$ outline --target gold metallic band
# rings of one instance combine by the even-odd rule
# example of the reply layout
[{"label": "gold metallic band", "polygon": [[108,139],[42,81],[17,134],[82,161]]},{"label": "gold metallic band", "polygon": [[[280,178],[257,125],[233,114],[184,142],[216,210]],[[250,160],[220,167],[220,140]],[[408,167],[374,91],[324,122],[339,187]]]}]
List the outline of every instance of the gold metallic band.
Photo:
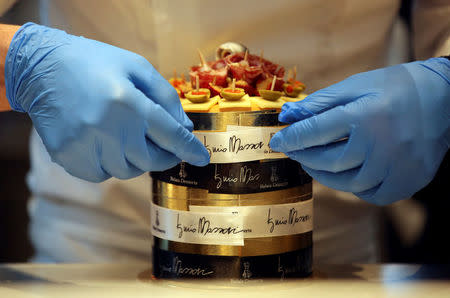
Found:
[{"label": "gold metallic band", "polygon": [[185,253],[205,255],[230,256],[238,256],[242,257],[247,256],[257,256],[264,255],[279,254],[305,248],[312,245],[312,232],[308,232],[301,234],[284,236],[261,238],[252,238],[244,240],[244,246],[212,245],[194,244],[175,242],[154,237],[154,246],[166,250],[181,253]]},{"label": "gold metallic band", "polygon": [[301,186],[280,190],[266,192],[246,194],[225,194],[209,193],[208,190],[176,185],[156,180],[153,180],[153,202],[158,205],[167,208],[177,210],[183,210],[188,211],[190,205],[209,206],[247,206],[266,205],[292,203],[307,200],[312,198],[312,183],[305,184]]},{"label": "gold metallic band", "polygon": [[254,111],[250,112],[236,112],[214,113],[187,113],[187,114],[194,124],[194,130],[217,131],[226,131],[227,125],[254,126],[274,126],[285,125],[285,124],[278,122],[278,113],[275,111]]}]

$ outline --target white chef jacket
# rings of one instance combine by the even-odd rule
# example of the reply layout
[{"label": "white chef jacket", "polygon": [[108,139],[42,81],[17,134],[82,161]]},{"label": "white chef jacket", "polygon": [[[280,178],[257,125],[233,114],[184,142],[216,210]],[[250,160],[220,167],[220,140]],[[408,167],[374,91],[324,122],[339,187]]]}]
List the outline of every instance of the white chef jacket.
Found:
[{"label": "white chef jacket", "polygon": [[0,3],[0,15],[2,15],[7,11],[15,4],[16,0],[1,0]]},{"label": "white chef jacket", "polygon": [[[70,33],[100,40],[144,55],[167,78],[176,69],[178,73],[186,72],[191,65],[198,63],[197,47],[211,60],[217,46],[226,41],[242,42],[254,53],[264,50],[264,57],[288,68],[297,65],[299,79],[305,82],[310,92],[341,80],[352,74],[384,66],[389,62],[391,44],[394,24],[399,6],[399,1],[386,0],[372,1],[344,0],[289,0],[267,1],[257,0],[201,1],[87,0],[70,1],[41,0],[41,15],[43,24],[63,29]],[[150,215],[151,182],[147,174],[124,182],[113,178],[99,184],[90,183],[70,176],[59,166],[52,162],[35,130],[31,138],[31,168],[27,181],[32,194],[30,205],[31,237],[36,253],[34,260],[56,262],[114,262],[149,261],[151,252]],[[347,193],[334,191],[314,183],[315,206],[314,241],[314,261],[331,263],[374,262],[380,259],[379,209]],[[419,57],[431,56],[444,48],[448,40],[439,35],[422,34],[429,41],[426,45],[417,40]]]}]

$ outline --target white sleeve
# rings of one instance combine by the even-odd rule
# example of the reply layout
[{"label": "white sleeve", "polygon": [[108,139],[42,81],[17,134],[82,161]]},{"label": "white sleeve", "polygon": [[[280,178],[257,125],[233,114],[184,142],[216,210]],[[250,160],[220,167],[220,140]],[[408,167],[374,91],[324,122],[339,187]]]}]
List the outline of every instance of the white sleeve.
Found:
[{"label": "white sleeve", "polygon": [[0,0],[0,16],[1,16],[9,10],[13,5],[16,1],[17,0]]},{"label": "white sleeve", "polygon": [[446,0],[419,0],[414,3],[412,13],[413,29],[413,34],[414,58],[418,60],[450,54],[450,1]]}]

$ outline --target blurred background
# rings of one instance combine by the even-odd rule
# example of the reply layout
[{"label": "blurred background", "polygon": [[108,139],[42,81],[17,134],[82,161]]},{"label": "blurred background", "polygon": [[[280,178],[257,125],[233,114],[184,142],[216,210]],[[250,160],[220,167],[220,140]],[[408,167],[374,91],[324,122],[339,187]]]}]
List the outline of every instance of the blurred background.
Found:
[{"label": "blurred background", "polygon": [[[385,244],[384,262],[435,263],[450,263],[450,245],[446,238],[450,225],[447,219],[450,211],[450,194],[448,184],[450,180],[449,154],[448,153],[435,179],[430,185],[421,191],[412,199],[399,202],[383,208],[385,219],[382,224],[382,228]],[[28,234],[28,225],[27,204],[29,193],[25,181],[29,165],[28,141],[31,127],[31,123],[27,115],[14,112],[2,112],[0,118],[0,262],[25,262],[32,256],[33,251]],[[28,21],[39,22],[38,13],[38,1],[28,0],[17,1],[8,13],[0,18],[0,23],[17,24],[22,24]],[[406,32],[410,29],[409,14],[411,7],[411,1],[403,1],[401,13]]]},{"label": "blurred background", "polygon": [[[29,158],[28,141],[32,125],[28,115],[15,112],[0,112],[0,215],[0,262],[23,262],[28,260],[33,253],[28,234],[28,223],[27,204],[29,193],[25,182],[25,178],[29,167]],[[28,21],[39,22],[38,9],[38,1],[28,0],[18,1],[7,13],[0,18],[0,23],[13,24],[22,24]]]}]

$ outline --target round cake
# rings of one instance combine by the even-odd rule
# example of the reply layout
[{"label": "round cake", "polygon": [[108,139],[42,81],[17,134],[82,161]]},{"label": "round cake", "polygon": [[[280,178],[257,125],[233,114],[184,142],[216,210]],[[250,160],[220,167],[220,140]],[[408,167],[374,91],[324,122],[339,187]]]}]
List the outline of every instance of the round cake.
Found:
[{"label": "round cake", "polygon": [[221,278],[244,279],[300,277],[311,275],[312,269],[312,241],[313,217],[312,179],[304,172],[299,164],[281,153],[272,151],[269,146],[270,137],[286,125],[278,121],[278,114],[284,102],[302,100],[305,96],[303,83],[296,81],[295,70],[291,71],[291,76],[284,80],[284,68],[256,55],[245,52],[231,53],[214,61],[205,62],[201,54],[201,65],[191,67],[189,83],[175,76],[169,80],[177,91],[184,109],[194,124],[194,133],[210,152],[211,163],[204,167],[197,167],[183,162],[167,171],[149,173],[153,179],[153,191],[151,212],[153,243],[153,273],[156,278]]}]

